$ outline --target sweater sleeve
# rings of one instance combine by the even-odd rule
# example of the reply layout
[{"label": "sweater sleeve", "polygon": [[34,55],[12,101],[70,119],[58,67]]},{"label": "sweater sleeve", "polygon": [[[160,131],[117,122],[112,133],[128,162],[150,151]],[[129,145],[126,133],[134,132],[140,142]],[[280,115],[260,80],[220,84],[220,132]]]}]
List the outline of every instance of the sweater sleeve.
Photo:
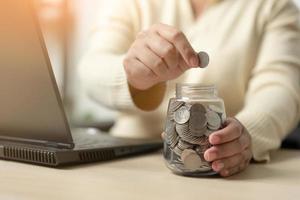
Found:
[{"label": "sweater sleeve", "polygon": [[123,59],[132,42],[134,41],[139,21],[137,9],[137,5],[135,0],[110,0],[112,1],[107,1],[105,9],[101,9],[104,13],[100,14],[99,20],[94,29],[91,36],[90,47],[81,61],[78,68],[80,80],[84,90],[90,98],[103,105],[110,108],[120,110],[131,110],[136,108],[130,95],[125,72],[123,69]]},{"label": "sweater sleeve", "polygon": [[250,78],[246,98],[245,106],[236,116],[247,129],[252,137],[252,150],[254,155],[254,159],[258,161],[270,161],[269,151],[279,148],[282,140],[296,125],[300,117],[300,38],[299,15],[299,11],[292,1],[284,0],[280,1],[272,1],[274,2],[264,26],[264,35],[262,39],[261,47],[256,65]]}]

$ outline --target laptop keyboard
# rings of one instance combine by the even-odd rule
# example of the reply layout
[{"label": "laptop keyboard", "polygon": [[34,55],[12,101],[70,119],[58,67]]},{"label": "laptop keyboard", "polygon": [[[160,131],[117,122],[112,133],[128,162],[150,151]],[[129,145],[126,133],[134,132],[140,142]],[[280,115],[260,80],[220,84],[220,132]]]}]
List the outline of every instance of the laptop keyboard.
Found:
[{"label": "laptop keyboard", "polygon": [[77,130],[72,130],[72,134],[75,145],[75,147],[79,148],[90,147],[94,147],[99,146],[103,147],[110,146],[115,143],[118,143],[122,142],[118,139],[112,137],[107,134],[102,133],[97,131],[93,129],[75,129]]},{"label": "laptop keyboard", "polygon": [[114,137],[105,133],[99,131],[95,129],[74,129],[76,130],[72,130],[72,134],[75,145],[75,148],[86,148],[101,147],[101,148],[126,145],[132,145],[145,144],[149,142],[148,140],[142,139],[138,139],[122,138]]}]

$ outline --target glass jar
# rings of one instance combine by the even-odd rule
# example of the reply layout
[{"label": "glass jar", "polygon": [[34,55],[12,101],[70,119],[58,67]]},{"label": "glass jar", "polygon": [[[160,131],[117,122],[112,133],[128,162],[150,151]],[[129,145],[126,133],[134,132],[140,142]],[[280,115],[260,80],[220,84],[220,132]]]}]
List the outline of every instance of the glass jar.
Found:
[{"label": "glass jar", "polygon": [[169,100],[169,104],[167,114],[164,133],[164,157],[168,168],[173,172],[177,174],[189,176],[207,176],[217,174],[211,169],[211,164],[204,159],[204,152],[211,147],[208,138],[211,133],[220,129],[221,129],[226,117],[223,100],[217,96],[217,90],[214,85],[204,86],[206,85],[188,84],[176,84],[176,97]]}]

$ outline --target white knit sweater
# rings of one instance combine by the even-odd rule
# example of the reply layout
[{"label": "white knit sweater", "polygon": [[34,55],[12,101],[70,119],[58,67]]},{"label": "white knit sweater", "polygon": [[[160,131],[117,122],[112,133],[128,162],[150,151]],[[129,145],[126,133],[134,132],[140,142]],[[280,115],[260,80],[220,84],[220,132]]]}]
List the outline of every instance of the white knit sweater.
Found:
[{"label": "white knit sweater", "polygon": [[[279,147],[282,139],[288,134],[300,119],[300,39],[299,12],[296,6],[289,0],[224,0],[208,9],[199,19],[194,19],[190,1],[186,0],[115,0],[110,3],[105,13],[102,13],[91,39],[90,49],[80,64],[79,70],[81,81],[90,97],[99,103],[120,111],[120,115],[111,133],[119,136],[142,137],[159,136],[163,129],[168,99],[175,95],[175,83],[182,82],[216,84],[220,96],[224,99],[227,115],[237,117],[250,132],[253,142],[252,149],[256,160],[269,160],[269,152]],[[196,51],[204,50],[210,54],[211,62],[207,69],[191,69],[177,79],[169,82],[165,97],[159,108],[151,112],[145,112],[138,109],[134,104],[131,98],[122,64],[123,58],[138,32],[158,22],[175,26],[184,32]]]}]

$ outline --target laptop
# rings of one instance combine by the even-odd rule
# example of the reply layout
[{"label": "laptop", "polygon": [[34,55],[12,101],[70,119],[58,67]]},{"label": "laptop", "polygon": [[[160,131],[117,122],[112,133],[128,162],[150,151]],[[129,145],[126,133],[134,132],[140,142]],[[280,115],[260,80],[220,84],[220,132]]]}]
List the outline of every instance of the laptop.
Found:
[{"label": "laptop", "polygon": [[63,165],[107,160],[134,154],[146,152],[158,149],[162,147],[162,143],[160,140],[119,138],[113,137],[106,133],[93,129],[71,129],[69,125],[51,66],[50,62],[34,10],[31,0],[5,0],[0,2],[0,158],[2,159],[18,161],[54,167]]}]

